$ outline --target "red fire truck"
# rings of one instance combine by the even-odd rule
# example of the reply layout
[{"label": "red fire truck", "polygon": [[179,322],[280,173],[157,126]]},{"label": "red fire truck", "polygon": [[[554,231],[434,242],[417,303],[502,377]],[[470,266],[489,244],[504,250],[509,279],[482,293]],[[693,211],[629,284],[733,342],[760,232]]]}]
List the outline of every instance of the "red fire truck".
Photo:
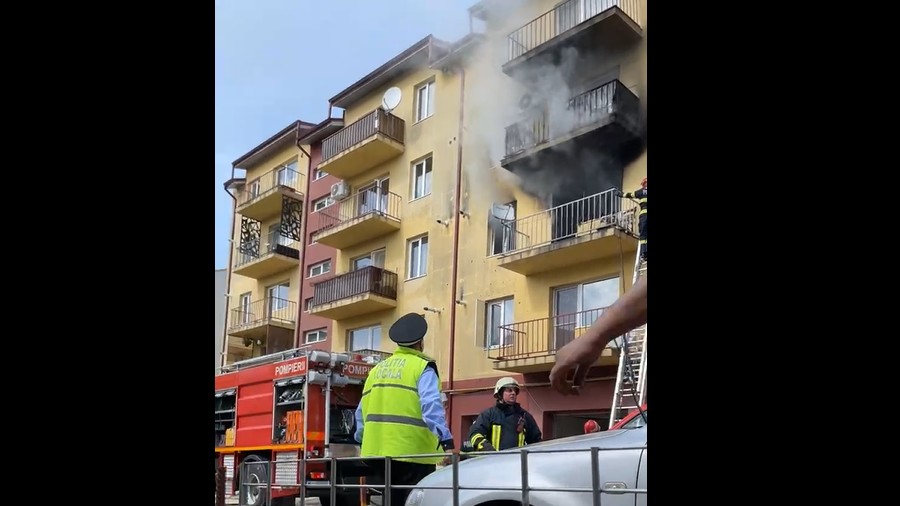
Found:
[{"label": "red fire truck", "polygon": [[[296,349],[237,362],[227,367],[215,379],[215,446],[216,466],[226,468],[225,495],[238,495],[240,504],[263,506],[293,505],[300,493],[299,480],[304,479],[306,483],[328,484],[331,478],[327,463],[309,463],[304,477],[299,476],[300,466],[296,461],[279,464],[280,460],[299,459],[305,450],[309,458],[328,456],[342,457],[359,455],[359,445],[354,441],[355,412],[367,374],[374,364],[385,356],[379,352],[331,353],[319,350]],[[334,472],[335,483],[359,483],[359,476],[366,476],[366,466],[359,462],[343,462]],[[338,495],[336,506],[360,504],[360,489],[343,489]],[[329,488],[307,488],[306,497],[319,497],[323,505],[329,505]],[[267,487],[270,482],[272,487],[269,505]]]}]

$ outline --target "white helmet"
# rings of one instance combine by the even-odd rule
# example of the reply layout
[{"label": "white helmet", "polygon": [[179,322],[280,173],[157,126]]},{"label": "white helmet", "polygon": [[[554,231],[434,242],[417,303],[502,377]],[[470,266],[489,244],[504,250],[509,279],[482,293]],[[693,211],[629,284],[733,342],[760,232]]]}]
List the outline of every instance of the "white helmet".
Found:
[{"label": "white helmet", "polygon": [[494,395],[498,396],[503,388],[507,386],[513,386],[518,388],[520,386],[514,378],[510,377],[503,377],[498,380],[495,385],[494,391]]}]

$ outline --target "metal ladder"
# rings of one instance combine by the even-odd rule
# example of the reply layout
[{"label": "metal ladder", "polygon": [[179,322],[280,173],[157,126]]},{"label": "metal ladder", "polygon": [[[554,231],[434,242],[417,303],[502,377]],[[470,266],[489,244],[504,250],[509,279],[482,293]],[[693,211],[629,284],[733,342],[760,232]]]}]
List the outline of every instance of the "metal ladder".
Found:
[{"label": "metal ladder", "polygon": [[[618,368],[609,424],[610,428],[625,417],[632,410],[645,403],[646,372],[647,328],[646,324],[627,333],[625,341],[628,345],[619,345],[620,352]],[[635,258],[634,273],[632,287],[643,276],[647,274],[647,265],[640,257],[640,247],[638,247]]]}]

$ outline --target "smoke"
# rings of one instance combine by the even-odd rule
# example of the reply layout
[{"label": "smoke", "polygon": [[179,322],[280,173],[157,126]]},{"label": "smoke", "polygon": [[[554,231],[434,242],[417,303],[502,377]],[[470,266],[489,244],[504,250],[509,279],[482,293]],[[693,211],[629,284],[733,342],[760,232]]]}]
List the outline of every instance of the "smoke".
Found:
[{"label": "smoke", "polygon": [[[629,65],[629,72],[633,69],[632,62],[623,56],[647,53],[626,48],[611,49],[605,54],[598,48],[582,55],[572,46],[563,47],[557,54],[542,59],[532,58],[527,65],[520,65],[513,78],[500,69],[513,56],[517,56],[549,38],[556,32],[541,32],[533,27],[517,34],[512,33],[544,13],[536,10],[536,3],[523,0],[492,2],[492,17],[487,20],[485,39],[473,53],[468,64],[465,103],[465,126],[463,146],[466,153],[464,189],[499,203],[511,200],[510,186],[516,186],[552,205],[620,186],[624,162],[618,153],[614,154],[572,142],[554,146],[552,159],[536,156],[520,162],[515,175],[499,166],[504,157],[540,142],[559,138],[577,128],[586,115],[573,114],[572,110],[593,111],[607,107],[612,88],[582,97],[571,104],[573,97],[619,76],[620,65]],[[573,14],[561,8],[534,25],[539,27],[567,25],[577,22]],[[646,115],[645,89],[635,89],[641,99],[641,119]],[[641,61],[639,82],[645,83],[645,62]],[[468,195],[464,192],[463,208]]]}]

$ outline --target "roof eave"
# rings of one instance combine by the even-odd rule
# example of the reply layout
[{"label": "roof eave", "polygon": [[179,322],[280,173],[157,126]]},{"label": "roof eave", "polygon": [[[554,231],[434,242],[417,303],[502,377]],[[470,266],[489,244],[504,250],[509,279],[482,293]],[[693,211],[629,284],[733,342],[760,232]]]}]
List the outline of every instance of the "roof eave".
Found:
[{"label": "roof eave", "polygon": [[263,159],[282,149],[295,144],[297,137],[312,128],[314,125],[308,122],[298,120],[293,122],[240,157],[232,163],[233,168],[246,170]]}]

